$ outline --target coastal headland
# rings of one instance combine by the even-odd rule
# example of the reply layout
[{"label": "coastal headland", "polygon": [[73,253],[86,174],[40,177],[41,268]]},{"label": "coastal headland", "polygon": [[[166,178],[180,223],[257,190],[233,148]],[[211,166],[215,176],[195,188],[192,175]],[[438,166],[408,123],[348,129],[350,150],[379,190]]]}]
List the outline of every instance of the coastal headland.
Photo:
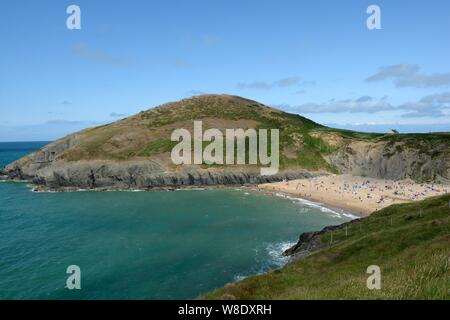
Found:
[{"label": "coastal headland", "polygon": [[[211,94],[194,97],[158,106],[109,124],[83,130],[59,139],[28,155],[0,169],[0,180],[28,180],[33,184],[49,190],[60,190],[73,188],[90,189],[138,189],[145,190],[154,188],[217,185],[259,184],[312,177],[324,174],[344,174],[391,180],[402,180],[409,179],[419,182],[450,182],[450,137],[448,133],[412,134],[390,134],[357,132],[326,127],[299,115],[287,113],[255,101],[236,96]],[[220,137],[225,130],[238,129],[244,131],[279,130],[279,169],[275,175],[261,175],[261,171],[267,164],[244,160],[251,155],[243,143],[240,159],[231,159],[225,163],[205,163],[177,164],[172,161],[171,154],[178,142],[171,139],[172,133],[179,129],[194,133],[194,123],[201,120],[204,131],[211,129]]]}]

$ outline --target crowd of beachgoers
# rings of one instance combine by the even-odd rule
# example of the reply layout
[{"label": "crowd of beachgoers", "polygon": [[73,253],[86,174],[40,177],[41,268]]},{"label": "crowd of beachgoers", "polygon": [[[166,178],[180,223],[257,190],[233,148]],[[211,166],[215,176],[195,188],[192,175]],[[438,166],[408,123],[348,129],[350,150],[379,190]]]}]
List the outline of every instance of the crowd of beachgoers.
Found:
[{"label": "crowd of beachgoers", "polygon": [[445,194],[450,191],[450,185],[435,183],[417,183],[411,180],[405,180],[397,181],[345,175],[329,175],[305,179],[300,179],[260,185],[258,187],[263,190],[289,193],[310,200],[317,201],[334,206],[349,209],[362,215],[366,215],[395,203],[402,203],[421,200],[431,197]]}]

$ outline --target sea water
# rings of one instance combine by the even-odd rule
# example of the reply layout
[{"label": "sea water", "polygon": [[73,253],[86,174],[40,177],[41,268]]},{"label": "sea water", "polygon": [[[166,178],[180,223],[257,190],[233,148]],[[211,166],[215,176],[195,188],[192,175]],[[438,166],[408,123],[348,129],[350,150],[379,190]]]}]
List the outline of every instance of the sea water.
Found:
[{"label": "sea water", "polygon": [[[272,196],[235,187],[211,190],[192,190],[140,192],[33,192],[26,183],[2,182],[0,186],[0,299],[190,299],[231,282],[283,266],[288,261],[281,253],[296,241],[302,232],[318,230],[328,225],[340,224],[351,219],[340,212],[288,197]],[[0,167],[40,147],[46,143],[0,143]],[[81,268],[81,290],[66,289],[67,269],[72,264]]]}]

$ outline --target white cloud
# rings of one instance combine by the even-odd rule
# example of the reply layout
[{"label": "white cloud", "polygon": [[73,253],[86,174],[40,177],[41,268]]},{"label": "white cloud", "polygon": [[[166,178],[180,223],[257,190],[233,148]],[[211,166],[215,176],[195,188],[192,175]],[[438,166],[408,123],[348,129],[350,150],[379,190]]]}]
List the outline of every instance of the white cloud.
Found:
[{"label": "white cloud", "polygon": [[426,96],[415,102],[408,102],[398,106],[398,110],[399,109],[405,110],[409,112],[403,116],[405,117],[421,117],[425,116],[434,117],[440,117],[445,116],[444,109],[450,108],[450,92],[445,92],[447,93],[435,94]]},{"label": "white cloud", "polygon": [[191,96],[202,95],[208,94],[206,92],[198,90],[191,90],[187,92],[187,95]]},{"label": "white cloud", "polygon": [[108,115],[111,117],[118,118],[122,118],[127,116],[126,114],[113,112]]},{"label": "white cloud", "polygon": [[392,129],[396,129],[401,133],[417,133],[440,132],[446,132],[450,131],[450,123],[410,123],[401,123],[394,122],[390,123],[351,123],[347,124],[333,123],[326,123],[325,125],[330,126],[328,127],[338,128],[356,131],[369,132],[375,132],[384,133],[388,132]]},{"label": "white cloud", "polygon": [[84,43],[78,43],[71,48],[73,54],[78,57],[91,62],[110,65],[118,67],[125,67],[129,66],[129,60],[117,57],[116,57],[102,50],[93,48]]},{"label": "white cloud", "polygon": [[278,87],[280,88],[284,88],[293,86],[298,85],[302,83],[302,81],[300,77],[295,76],[293,77],[288,77],[271,82],[260,81],[256,81],[249,83],[238,82],[237,87],[240,89],[266,89],[266,90]]},{"label": "white cloud", "polygon": [[405,103],[398,105],[391,104],[386,96],[379,99],[374,98],[370,96],[362,96],[356,99],[352,99],[338,100],[334,99],[321,103],[307,103],[295,106],[289,105],[280,105],[278,106],[288,111],[302,113],[367,113],[371,114],[386,111],[403,111],[402,117],[407,118],[432,117],[433,118],[446,116],[445,111],[450,108],[450,91],[443,93],[425,96],[418,101]]},{"label": "white cloud", "polygon": [[367,82],[377,82],[392,79],[396,87],[414,87],[419,88],[436,87],[445,86],[450,84],[450,72],[444,73],[435,73],[428,75],[419,73],[420,67],[414,64],[397,64],[399,65],[384,66],[379,68],[379,71],[365,80]]},{"label": "white cloud", "polygon": [[285,109],[302,113],[333,113],[352,112],[350,113],[360,112],[373,113],[381,111],[392,110],[394,107],[388,102],[386,97],[379,99],[375,99],[368,96],[364,96],[357,99],[350,99],[340,100],[332,99],[326,102],[320,103],[307,103],[296,106],[286,105],[282,105],[278,106]]}]

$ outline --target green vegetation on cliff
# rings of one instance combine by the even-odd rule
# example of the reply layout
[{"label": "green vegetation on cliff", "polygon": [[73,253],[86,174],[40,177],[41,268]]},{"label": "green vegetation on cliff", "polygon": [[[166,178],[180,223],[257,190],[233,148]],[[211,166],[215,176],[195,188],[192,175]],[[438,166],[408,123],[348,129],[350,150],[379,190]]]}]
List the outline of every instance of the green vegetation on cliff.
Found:
[{"label": "green vegetation on cliff", "polygon": [[[263,275],[250,277],[240,282],[228,285],[202,297],[206,299],[217,299],[234,297],[238,299],[450,299],[450,194],[418,202],[391,206],[353,223],[348,227],[347,234],[345,229],[329,231],[321,235],[321,240],[327,247],[300,260],[290,263],[283,268]],[[369,290],[366,285],[367,277],[366,270],[369,265],[378,265],[381,270],[381,290]],[[331,236],[334,241],[330,246]]]}]

